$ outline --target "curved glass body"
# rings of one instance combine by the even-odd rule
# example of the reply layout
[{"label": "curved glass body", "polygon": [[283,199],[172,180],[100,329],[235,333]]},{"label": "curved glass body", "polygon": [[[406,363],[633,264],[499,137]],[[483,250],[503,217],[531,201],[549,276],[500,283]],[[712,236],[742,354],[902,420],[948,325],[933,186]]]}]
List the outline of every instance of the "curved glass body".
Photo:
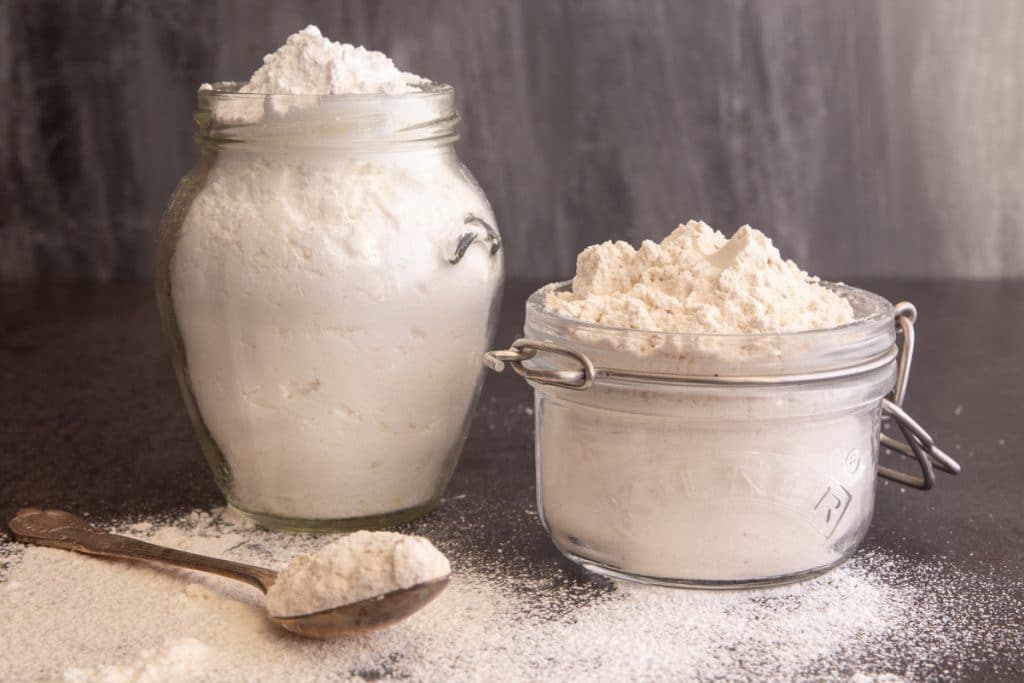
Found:
[{"label": "curved glass body", "polygon": [[237,94],[234,84],[220,84],[199,94],[198,124],[202,158],[181,182],[162,221],[158,254],[157,296],[181,390],[204,453],[229,504],[264,526],[302,530],[375,528],[414,518],[436,506],[455,466],[481,384],[480,357],[492,335],[503,274],[500,241],[488,200],[453,151],[458,118],[448,85],[399,96],[273,96]]},{"label": "curved glass body", "polygon": [[[836,290],[851,301],[859,318],[854,323],[829,330],[769,335],[687,335],[614,329],[564,318],[543,309],[548,287],[535,293],[527,303],[525,335],[583,353],[599,368],[703,377],[708,381],[653,382],[598,376],[590,388],[579,391],[531,382],[535,389],[537,498],[540,515],[555,544],[567,557],[597,572],[646,582],[711,587],[727,587],[788,582],[824,571],[848,557],[866,534],[873,511],[882,399],[895,385],[896,359],[846,377],[772,383],[772,378],[828,372],[883,356],[895,346],[892,306],[878,296],[836,284]],[[574,361],[550,354],[538,354],[531,367],[563,368]],[[747,383],[717,382],[718,378],[753,380]]]}]

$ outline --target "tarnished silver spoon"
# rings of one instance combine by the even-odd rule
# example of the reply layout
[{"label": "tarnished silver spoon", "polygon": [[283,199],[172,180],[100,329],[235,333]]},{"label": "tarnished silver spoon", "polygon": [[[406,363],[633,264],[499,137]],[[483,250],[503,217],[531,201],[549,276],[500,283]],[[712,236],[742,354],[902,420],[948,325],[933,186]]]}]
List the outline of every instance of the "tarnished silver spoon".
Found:
[{"label": "tarnished silver spoon", "polygon": [[[65,549],[98,556],[145,561],[215,574],[247,583],[266,593],[277,578],[278,572],[266,568],[195,554],[149,543],[128,537],[99,531],[91,527],[84,519],[64,511],[23,508],[9,521],[9,527],[18,540],[28,543]],[[311,638],[330,639],[389,626],[413,614],[437,596],[448,584],[448,576],[356,602],[304,615],[285,617],[268,616],[270,620],[290,631]]]}]

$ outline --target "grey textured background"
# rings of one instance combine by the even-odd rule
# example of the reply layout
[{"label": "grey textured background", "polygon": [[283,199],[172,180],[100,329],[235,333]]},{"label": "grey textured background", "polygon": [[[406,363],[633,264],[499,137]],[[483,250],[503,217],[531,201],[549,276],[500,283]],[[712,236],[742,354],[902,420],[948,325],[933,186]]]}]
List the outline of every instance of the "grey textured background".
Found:
[{"label": "grey textured background", "polygon": [[460,153],[489,193],[504,233],[511,274],[550,278],[569,275],[578,249],[600,239],[659,237],[681,220],[698,216],[728,232],[746,221],[773,234],[783,251],[814,272],[832,276],[905,275],[1024,276],[1024,3],[1017,0],[798,0],[730,1],[528,0],[500,2],[187,0],[143,3],[110,1],[58,2],[8,0],[0,5],[0,277],[38,279],[149,277],[157,222],[173,187],[194,157],[191,116],[196,85],[205,80],[245,79],[289,33],[315,22],[331,37],[387,51],[402,67],[457,86],[464,122]]}]

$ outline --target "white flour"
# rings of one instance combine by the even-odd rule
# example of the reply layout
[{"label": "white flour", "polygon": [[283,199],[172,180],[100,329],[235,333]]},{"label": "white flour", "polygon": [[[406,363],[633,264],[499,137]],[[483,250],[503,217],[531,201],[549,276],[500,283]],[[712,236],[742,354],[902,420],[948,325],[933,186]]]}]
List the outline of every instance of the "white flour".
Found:
[{"label": "white flour", "polygon": [[777,579],[829,567],[850,553],[865,535],[873,513],[879,399],[886,389],[878,389],[873,404],[859,405],[866,387],[855,383],[844,390],[808,389],[795,406],[781,389],[731,395],[690,388],[670,397],[639,389],[590,390],[583,399],[540,388],[537,412],[537,463],[539,504],[553,539],[562,550],[589,562],[629,574],[669,580],[743,582]]},{"label": "white flour", "polygon": [[[429,87],[432,82],[417,75],[400,71],[385,54],[349,44],[343,44],[326,39],[316,26],[311,25],[287,38],[285,45],[264,57],[264,65],[236,90],[243,95],[266,95],[270,97],[232,97],[215,102],[212,108],[213,118],[221,124],[253,124],[262,120],[291,115],[301,111],[309,112],[320,104],[321,96],[342,95],[400,95],[420,91]],[[213,90],[222,86],[205,83],[198,90]]]},{"label": "white flour", "polygon": [[[291,518],[336,519],[382,514],[425,505],[440,494],[458,455],[477,388],[493,298],[502,278],[501,258],[474,244],[457,265],[447,262],[471,215],[495,225],[488,201],[448,146],[390,147],[380,152],[327,148],[318,122],[287,122],[288,143],[264,143],[255,150],[236,145],[220,149],[183,222],[169,273],[174,309],[186,352],[191,389],[206,426],[226,459],[232,478],[230,502],[249,512]],[[313,87],[326,92],[391,91],[410,79],[374,56],[324,41],[314,29],[307,29],[269,59],[248,87],[288,91]],[[363,108],[385,116],[407,95],[399,94]],[[352,133],[356,120],[339,135]]]},{"label": "white flour", "polygon": [[741,227],[729,240],[702,222],[692,220],[680,226],[659,244],[646,239],[638,250],[621,241],[589,246],[577,258],[577,272],[570,292],[551,292],[546,303],[549,309],[566,316],[611,327],[668,332],[730,334],[788,332],[833,327],[853,320],[851,304],[816,282],[790,260],[783,260],[769,238],[748,226]]},{"label": "white flour", "polygon": [[312,555],[303,555],[291,561],[278,577],[267,594],[267,608],[272,615],[283,617],[307,614],[345,605],[448,576],[451,570],[448,560],[425,538],[389,532],[358,531],[326,545]]},{"label": "white flour", "polygon": [[417,75],[400,71],[385,54],[349,44],[343,44],[326,39],[315,25],[311,25],[289,37],[284,45],[276,51],[265,56],[264,63],[240,89],[241,93],[338,95],[343,94],[399,94],[413,92],[429,81]]},{"label": "white flour", "polygon": [[70,667],[63,672],[63,680],[67,683],[88,683],[94,681],[102,681],[106,683],[158,683],[162,681],[185,680],[195,676],[209,660],[214,649],[193,638],[182,638],[167,643],[161,648],[154,650],[143,650],[131,661],[125,663],[104,665],[97,667]]},{"label": "white flour", "polygon": [[[512,538],[497,547],[487,544],[487,531],[474,523],[482,512],[471,499],[459,499],[446,505],[452,522],[464,517],[464,532],[441,546],[453,559],[452,585],[421,612],[394,628],[332,643],[307,640],[277,629],[264,616],[260,592],[243,584],[212,576],[93,558],[59,550],[0,543],[0,604],[1,680],[140,681],[334,681],[408,678],[415,681],[800,680],[844,681],[949,679],[980,667],[994,678],[1024,645],[1024,637],[1006,615],[1021,614],[1021,584],[1000,583],[938,564],[920,566],[868,553],[821,579],[765,591],[699,592],[569,581],[557,566],[520,568],[522,547]],[[255,530],[229,515],[194,513],[178,520],[127,527],[130,533],[153,541],[237,560],[276,566],[328,543],[328,539]],[[507,508],[503,512],[530,544],[541,539],[535,516]]]}]

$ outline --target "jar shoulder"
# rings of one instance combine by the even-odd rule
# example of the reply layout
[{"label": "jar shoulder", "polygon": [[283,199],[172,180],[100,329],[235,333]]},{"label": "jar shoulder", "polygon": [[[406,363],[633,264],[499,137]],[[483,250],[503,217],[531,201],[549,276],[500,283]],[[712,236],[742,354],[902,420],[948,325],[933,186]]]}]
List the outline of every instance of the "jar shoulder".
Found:
[{"label": "jar shoulder", "polygon": [[500,239],[491,205],[479,184],[454,154],[411,158],[293,159],[248,155],[223,155],[200,163],[182,180],[164,219],[161,241],[161,269],[171,270],[173,260],[188,260],[193,270],[226,267],[243,270],[278,269],[322,274],[348,268],[398,267],[406,271],[428,273],[461,260],[452,260],[471,232],[489,249],[469,245],[473,252],[463,269],[478,270],[481,278],[502,275]]}]

